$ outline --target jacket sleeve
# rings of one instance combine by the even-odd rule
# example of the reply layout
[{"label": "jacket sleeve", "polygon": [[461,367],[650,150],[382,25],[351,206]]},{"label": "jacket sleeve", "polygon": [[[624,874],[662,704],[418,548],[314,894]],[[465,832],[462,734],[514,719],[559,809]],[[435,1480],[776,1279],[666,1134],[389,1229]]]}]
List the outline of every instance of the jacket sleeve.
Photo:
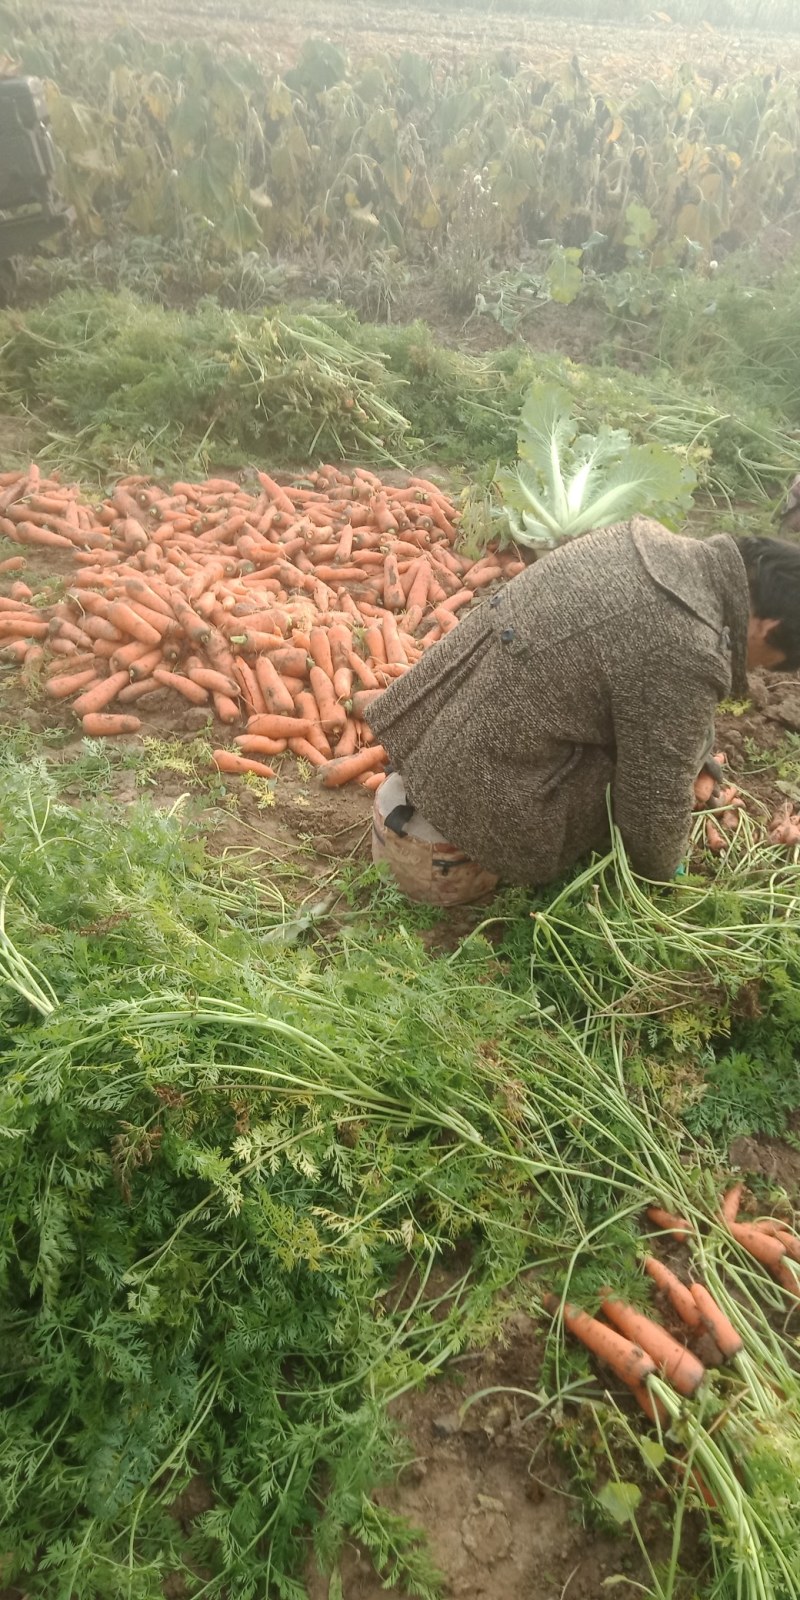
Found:
[{"label": "jacket sleeve", "polygon": [[714,714],[721,690],[719,662],[708,656],[666,659],[656,654],[644,681],[623,683],[612,699],[616,748],[615,774],[612,793],[613,816],[635,871],[647,878],[664,882],[672,878],[688,846],[693,806],[693,787],[707,751]]}]

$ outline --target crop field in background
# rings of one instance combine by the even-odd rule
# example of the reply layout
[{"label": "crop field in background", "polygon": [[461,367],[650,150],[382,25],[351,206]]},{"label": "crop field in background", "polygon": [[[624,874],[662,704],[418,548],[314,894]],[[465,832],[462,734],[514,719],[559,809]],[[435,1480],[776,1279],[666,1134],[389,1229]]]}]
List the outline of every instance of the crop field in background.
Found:
[{"label": "crop field in background", "polygon": [[[666,888],[637,881],[620,846],[544,895],[505,888],[491,903],[444,912],[410,904],[371,863],[371,768],[344,788],[327,788],[315,768],[348,742],[371,759],[356,695],[402,671],[522,561],[509,528],[542,545],[551,497],[548,424],[573,468],[595,450],[615,484],[629,471],[650,510],[689,532],[772,532],[800,456],[800,17],[793,0],[583,0],[424,4],[153,0],[130,6],[0,1],[1,66],[44,79],[72,230],[4,279],[0,363],[0,1600],[378,1600],[381,1595],[470,1600],[800,1600],[800,1309],[788,1286],[742,1245],[759,1217],[800,1250],[800,921],[797,849],[776,843],[770,819],[800,810],[800,691],[790,675],[758,675],[749,701],[721,707],[717,740],[745,802],[718,856],[698,812],[686,877]],[[654,1377],[663,1408],[649,1421],[619,1378],[565,1333],[562,1300],[596,1311],[608,1289],[686,1338],[686,1329],[644,1270],[645,1257],[706,1285],[742,1334],[743,1350],[722,1366],[708,1328],[690,1342],[709,1372],[693,1400]],[[272,716],[263,659],[278,663],[309,739],[244,731],[249,712]],[[213,753],[249,737],[271,768],[230,773]],[[733,1177],[743,1184],[739,1235],[719,1215]],[[108,672],[121,697],[77,720]],[[687,1219],[678,1239],[647,1215],[653,1203]],[[102,737],[105,715],[133,715],[131,736]]]}]

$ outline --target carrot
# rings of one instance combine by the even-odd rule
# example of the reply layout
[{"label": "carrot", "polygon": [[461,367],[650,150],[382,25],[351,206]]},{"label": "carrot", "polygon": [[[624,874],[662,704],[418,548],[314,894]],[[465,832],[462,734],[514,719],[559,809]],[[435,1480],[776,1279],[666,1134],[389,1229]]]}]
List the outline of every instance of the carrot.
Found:
[{"label": "carrot", "polygon": [[233,697],[239,693],[239,687],[234,679],[211,668],[206,667],[195,657],[191,657],[186,661],[185,668],[186,675],[196,684],[206,690],[223,694]]},{"label": "carrot", "polygon": [[82,630],[87,637],[95,640],[100,638],[108,640],[114,643],[123,643],[125,636],[116,626],[105,618],[98,615],[87,614],[82,617]]},{"label": "carrot", "polygon": [[800,1301],[800,1278],[784,1260],[784,1261],[772,1269],[772,1274],[787,1294]]},{"label": "carrot", "polygon": [[39,527],[29,521],[14,524],[14,532],[8,536],[22,543],[42,546],[48,548],[58,548],[70,550],[72,546],[71,540],[64,536]]},{"label": "carrot", "polygon": [[241,659],[237,659],[235,663],[236,676],[242,692],[242,697],[254,714],[265,713],[267,709],[266,703],[256,676],[248,664]]},{"label": "carrot", "polygon": [[709,804],[713,797],[716,785],[713,777],[707,773],[701,773],[695,781],[694,786],[694,796],[696,808],[701,808]]},{"label": "carrot", "polygon": [[723,834],[710,817],[707,817],[705,825],[705,832],[707,847],[715,854],[722,854],[727,848],[727,842]]},{"label": "carrot", "polygon": [[118,671],[96,685],[89,688],[73,702],[72,708],[76,715],[81,718],[101,711],[114,700],[119,690],[130,681],[128,671]]},{"label": "carrot", "polygon": [[383,592],[384,605],[390,610],[395,611],[401,611],[405,605],[405,596],[399,574],[396,555],[390,554],[386,556],[384,567]]},{"label": "carrot", "polygon": [[320,772],[323,787],[328,788],[340,787],[385,764],[389,758],[382,745],[373,745],[353,755],[345,755],[327,764]]},{"label": "carrot", "polygon": [[360,724],[354,719],[349,716],[345,727],[336,740],[335,753],[336,759],[355,755],[358,749]]},{"label": "carrot", "polygon": [[700,1313],[704,1325],[713,1338],[721,1354],[727,1359],[733,1359],[743,1348],[743,1342],[737,1331],[705,1287],[698,1283],[692,1283],[689,1289]]},{"label": "carrot", "polygon": [[253,759],[227,750],[217,749],[212,753],[212,760],[220,772],[229,775],[253,774],[267,778],[274,778],[275,774],[272,768]]},{"label": "carrot", "polygon": [[151,647],[161,644],[162,633],[145,618],[137,602],[116,601],[109,604],[107,616],[109,620],[127,636]]},{"label": "carrot", "polygon": [[782,1242],[786,1254],[792,1261],[800,1263],[800,1238],[790,1230],[788,1226],[772,1219],[755,1222],[753,1227],[778,1239]]},{"label": "carrot", "polygon": [[0,574],[10,572],[17,572],[25,570],[27,566],[27,562],[25,557],[20,555],[9,557],[0,563]]},{"label": "carrot", "polygon": [[690,1291],[669,1268],[656,1258],[649,1256],[644,1260],[644,1268],[659,1289],[663,1292],[678,1315],[688,1328],[695,1331],[701,1326],[701,1315]]},{"label": "carrot", "polygon": [[772,1237],[750,1224],[728,1223],[728,1229],[732,1236],[741,1247],[756,1260],[771,1270],[784,1264],[786,1254],[784,1245],[780,1240]]},{"label": "carrot", "polygon": [[256,755],[264,754],[273,756],[285,752],[287,748],[287,739],[281,739],[277,740],[247,733],[235,737],[235,742],[243,754]]},{"label": "carrot", "polygon": [[43,620],[34,620],[34,616],[28,615],[16,615],[2,614],[0,618],[0,637],[9,638],[24,636],[31,638],[46,638],[49,633],[49,624]]},{"label": "carrot", "polygon": [[229,695],[212,692],[212,696],[216,714],[219,720],[227,724],[231,724],[241,721],[240,712],[238,704]]},{"label": "carrot", "polygon": [[140,719],[134,716],[119,714],[115,715],[98,713],[86,713],[81,720],[82,732],[88,737],[100,737],[126,735],[130,735],[139,731],[142,725]]},{"label": "carrot", "polygon": [[744,1188],[744,1183],[737,1183],[724,1196],[721,1208],[721,1215],[726,1224],[735,1222],[739,1212]]},{"label": "carrot", "polygon": [[678,1392],[689,1398],[694,1394],[705,1376],[705,1369],[700,1361],[655,1321],[610,1295],[604,1295],[600,1305],[603,1313],[626,1338],[643,1349],[657,1364],[659,1369]]},{"label": "carrot", "polygon": [[502,578],[502,569],[496,559],[490,557],[476,563],[466,573],[464,581],[466,587],[473,591],[485,586]]},{"label": "carrot", "polygon": [[385,496],[381,496],[374,502],[373,513],[375,523],[383,534],[397,534],[397,522],[386,501]]},{"label": "carrot", "polygon": [[22,600],[26,601],[31,599],[33,595],[33,591],[24,582],[16,581],[11,585],[10,594],[11,598],[15,600]]},{"label": "carrot", "polygon": [[388,665],[396,664],[407,665],[407,654],[401,641],[395,619],[389,612],[383,612],[383,635],[386,654],[386,660]]},{"label": "carrot", "polygon": [[308,740],[301,737],[289,739],[289,748],[293,753],[313,766],[318,767],[326,764],[327,758],[311,744]]},{"label": "carrot", "polygon": [[309,673],[312,692],[319,711],[319,719],[325,731],[344,727],[346,722],[346,712],[335,696],[334,688],[329,678],[319,667],[312,666]]},{"label": "carrot", "polygon": [[48,697],[58,700],[69,698],[95,681],[97,674],[95,667],[90,667],[74,673],[66,673],[49,678],[45,686],[45,692]]},{"label": "carrot", "polygon": [[165,688],[171,689],[181,694],[186,700],[195,705],[203,705],[208,703],[208,693],[206,689],[192,681],[189,677],[174,673],[164,668],[155,667],[152,676],[156,683]]},{"label": "carrot", "polygon": [[153,586],[155,579],[149,584],[138,578],[129,578],[125,584],[125,589],[133,599],[147,606],[149,610],[159,612],[170,620],[174,620],[174,612],[170,602],[157,592]]},{"label": "carrot", "polygon": [[[641,1393],[646,1394],[647,1379],[657,1371],[655,1362],[641,1348],[581,1309],[565,1303],[561,1309],[563,1321],[568,1330],[597,1357],[610,1367],[621,1381],[634,1391],[641,1404]],[[546,1295],[543,1300],[544,1308],[555,1315],[559,1309],[560,1303],[554,1296]]]},{"label": "carrot", "polygon": [[471,589],[467,588],[461,588],[441,604],[441,610],[447,612],[455,612],[461,609],[466,605],[472,603],[475,597]]},{"label": "carrot", "polygon": [[0,641],[0,660],[10,662],[24,662],[31,641],[26,639],[7,641]]},{"label": "carrot", "polygon": [[320,627],[315,627],[310,630],[309,641],[310,654],[316,666],[325,672],[329,679],[333,681],[334,669],[328,632]]},{"label": "carrot", "polygon": [[295,508],[287,492],[283,489],[270,477],[266,473],[259,471],[257,474],[258,480],[262,487],[267,493],[278,509],[293,518],[295,514]]},{"label": "carrot", "polygon": [[386,780],[387,773],[382,772],[375,772],[364,776],[359,780],[362,786],[373,792],[377,790]]},{"label": "carrot", "polygon": [[407,597],[407,610],[424,612],[431,583],[431,569],[424,558],[417,563],[417,570],[409,589]]},{"label": "carrot", "polygon": [[128,670],[132,679],[140,679],[148,676],[157,668],[163,666],[164,654],[159,649],[146,652],[130,663]]},{"label": "carrot", "polygon": [[382,628],[377,624],[371,624],[364,630],[364,640],[372,661],[379,665],[387,662],[386,648]]},{"label": "carrot", "polygon": [[247,725],[247,733],[276,740],[286,740],[292,737],[307,737],[313,722],[307,718],[290,715],[259,714],[249,718]]},{"label": "carrot", "polygon": [[266,705],[270,712],[292,714],[294,705],[291,694],[275,665],[268,656],[258,656],[255,663],[255,674]]},{"label": "carrot", "polygon": [[24,660],[24,676],[28,681],[38,677],[44,666],[44,648],[37,644],[31,644],[26,652]]},{"label": "carrot", "polygon": [[350,650],[348,654],[348,662],[352,672],[358,679],[364,690],[376,692],[379,688],[378,679],[370,666],[357,655],[355,651]]},{"label": "carrot", "polygon": [[369,690],[359,691],[354,694],[352,698],[352,707],[353,715],[361,719],[363,719],[368,708],[379,696],[384,691],[380,688],[376,690]]},{"label": "carrot", "polygon": [[309,743],[327,760],[333,759],[333,752],[326,732],[319,720],[319,709],[313,694],[309,689],[302,689],[296,697],[296,713],[308,722],[307,732],[303,735],[296,735]]},{"label": "carrot", "polygon": [[295,677],[307,678],[309,674],[308,656],[306,652],[289,646],[284,646],[269,650],[269,656],[272,663],[278,673]]},{"label": "carrot", "polygon": [[334,558],[335,564],[345,564],[351,559],[355,530],[351,520],[341,530]]},{"label": "carrot", "polygon": [[154,694],[162,692],[163,688],[153,677],[146,677],[139,680],[135,680],[120,690],[117,696],[117,702],[121,705],[129,705]]},{"label": "carrot", "polygon": [[682,1242],[693,1234],[694,1230],[690,1222],[656,1206],[647,1207],[647,1217],[660,1229],[671,1234],[672,1237]]},{"label": "carrot", "polygon": [[[50,638],[68,638],[82,650],[91,650],[91,635],[82,627],[76,627],[70,622],[60,616],[54,616],[50,623]],[[99,622],[102,618],[94,618],[94,621]],[[90,622],[92,618],[86,618],[86,622]]]},{"label": "carrot", "polygon": [[208,622],[200,616],[188,603],[182,595],[175,594],[172,604],[173,611],[176,619],[185,634],[193,643],[208,644],[211,634],[211,628]]}]

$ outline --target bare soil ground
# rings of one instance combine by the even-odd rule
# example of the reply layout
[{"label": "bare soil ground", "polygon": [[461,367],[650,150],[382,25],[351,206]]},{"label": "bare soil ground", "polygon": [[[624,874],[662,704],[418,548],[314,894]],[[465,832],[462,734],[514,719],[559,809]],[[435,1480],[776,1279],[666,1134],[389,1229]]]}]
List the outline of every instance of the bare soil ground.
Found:
[{"label": "bare soil ground", "polygon": [[444,71],[475,56],[500,55],[510,64],[529,64],[542,74],[552,74],[576,55],[584,73],[607,89],[629,92],[648,79],[664,79],[686,62],[712,81],[753,71],[800,68],[800,35],[781,37],[742,30],[721,33],[707,25],[690,29],[654,18],[651,23],[594,25],[557,17],[531,18],[489,0],[483,7],[396,5],[386,0],[338,0],[274,0],[266,6],[262,0],[142,0],[122,6],[113,0],[51,0],[51,12],[65,14],[83,31],[102,36],[128,21],[149,37],[161,39],[206,39],[213,47],[225,43],[249,52],[269,69],[280,70],[295,61],[306,38],[322,35],[346,49],[355,59],[377,53],[410,50],[431,57]]},{"label": "bare soil ground", "polygon": [[[524,1314],[516,1313],[508,1320],[502,1341],[490,1350],[455,1359],[445,1380],[399,1402],[394,1413],[415,1454],[396,1486],[378,1492],[377,1499],[428,1532],[432,1557],[446,1578],[446,1595],[475,1600],[602,1600],[613,1577],[644,1578],[640,1562],[622,1538],[613,1538],[586,1524],[585,1501],[577,1494],[554,1438],[552,1419],[546,1414],[536,1416],[541,1349],[536,1327]],[[353,1545],[345,1551],[341,1564],[342,1591],[348,1600],[380,1600],[387,1592],[364,1555]],[[653,1500],[647,1514],[645,1536],[655,1559],[664,1542],[664,1507]],[[310,1575],[310,1600],[328,1600],[328,1584],[317,1574]],[[496,1392],[467,1405],[468,1401],[489,1388]]]}]

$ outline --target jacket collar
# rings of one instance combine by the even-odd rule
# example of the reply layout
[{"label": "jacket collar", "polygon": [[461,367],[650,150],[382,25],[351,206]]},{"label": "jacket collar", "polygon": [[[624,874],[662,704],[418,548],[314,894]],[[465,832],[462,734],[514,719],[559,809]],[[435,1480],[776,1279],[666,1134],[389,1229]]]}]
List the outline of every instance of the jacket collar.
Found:
[{"label": "jacket collar", "polygon": [[703,541],[670,534],[658,522],[637,516],[631,523],[631,533],[638,553],[649,575],[657,585],[671,595],[719,635],[721,648],[731,650],[732,693],[737,697],[747,697],[747,642],[750,607],[749,589],[744,564],[733,540],[728,535],[717,535]]}]

